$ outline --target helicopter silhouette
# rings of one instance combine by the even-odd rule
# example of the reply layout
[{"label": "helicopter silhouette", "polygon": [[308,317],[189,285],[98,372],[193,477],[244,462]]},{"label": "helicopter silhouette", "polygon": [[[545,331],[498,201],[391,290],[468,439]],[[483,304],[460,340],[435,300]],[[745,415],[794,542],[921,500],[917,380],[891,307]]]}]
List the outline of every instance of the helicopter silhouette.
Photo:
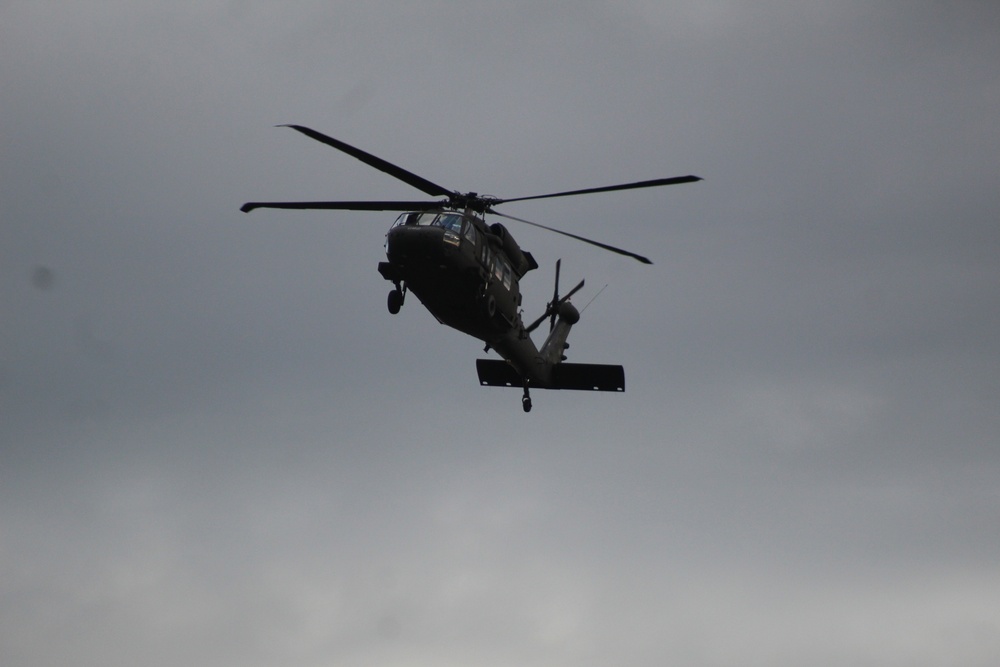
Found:
[{"label": "helicopter silhouette", "polygon": [[[522,319],[520,282],[524,275],[539,267],[531,253],[522,249],[502,223],[486,223],[484,216],[490,214],[553,232],[651,265],[650,259],[626,250],[497,211],[496,206],[504,203],[680,184],[703,180],[692,175],[515,198],[501,198],[451,190],[355,147],[301,125],[283,125],[345,153],[433,197],[443,197],[434,201],[362,201],[246,202],[240,209],[246,213],[258,208],[318,210],[403,211],[386,234],[387,261],[378,263],[378,272],[395,287],[388,293],[387,306],[391,314],[399,313],[408,292],[412,292],[439,322],[485,342],[484,351],[495,350],[504,360],[476,359],[480,385],[523,388],[522,409],[531,412],[530,388],[624,392],[624,371],[621,365],[565,363],[570,329],[580,320],[580,313],[568,300],[585,285],[583,279],[565,295],[559,295],[560,260],[556,262],[554,292],[542,315],[527,325]],[[549,334],[539,349],[530,335],[548,318]]]}]

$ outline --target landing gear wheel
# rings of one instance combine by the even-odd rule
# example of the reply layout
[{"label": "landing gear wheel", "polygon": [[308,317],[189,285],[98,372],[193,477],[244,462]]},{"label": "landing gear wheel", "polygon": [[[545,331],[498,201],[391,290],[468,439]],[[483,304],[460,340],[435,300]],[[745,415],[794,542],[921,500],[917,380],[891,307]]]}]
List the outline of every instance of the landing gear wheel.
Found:
[{"label": "landing gear wheel", "polygon": [[388,293],[387,304],[388,309],[391,314],[395,314],[399,313],[403,303],[403,295],[402,291],[398,289],[394,289]]},{"label": "landing gear wheel", "polygon": [[532,403],[530,397],[526,396],[522,398],[522,407],[524,412],[527,413],[531,411],[532,407]]}]

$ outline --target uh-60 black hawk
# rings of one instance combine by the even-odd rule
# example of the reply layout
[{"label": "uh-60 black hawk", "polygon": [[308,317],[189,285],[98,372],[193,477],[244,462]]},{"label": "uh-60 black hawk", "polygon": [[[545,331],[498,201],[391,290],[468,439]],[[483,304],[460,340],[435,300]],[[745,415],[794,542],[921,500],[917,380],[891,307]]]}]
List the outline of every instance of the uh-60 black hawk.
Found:
[{"label": "uh-60 black hawk", "polygon": [[[581,315],[568,299],[584,286],[583,280],[565,295],[559,296],[560,261],[556,263],[554,294],[541,316],[529,323],[522,322],[520,281],[526,273],[539,267],[532,255],[521,248],[501,222],[486,223],[485,213],[510,219],[557,233],[650,264],[646,257],[593,240],[499,212],[494,208],[502,203],[678,184],[702,180],[692,175],[515,198],[500,198],[450,190],[371,154],[309,128],[297,125],[286,125],[311,138],[343,152],[438,199],[434,201],[370,201],[248,202],[241,207],[245,213],[258,208],[384,211],[403,211],[386,235],[387,262],[379,262],[378,272],[395,286],[388,294],[388,310],[398,314],[408,291],[414,293],[439,322],[486,342],[485,352],[494,349],[504,360],[477,359],[477,369],[481,385],[523,388],[522,408],[531,411],[530,388],[624,392],[624,372],[621,365],[565,363],[568,334]],[[539,349],[529,335],[548,318],[550,332]]]}]

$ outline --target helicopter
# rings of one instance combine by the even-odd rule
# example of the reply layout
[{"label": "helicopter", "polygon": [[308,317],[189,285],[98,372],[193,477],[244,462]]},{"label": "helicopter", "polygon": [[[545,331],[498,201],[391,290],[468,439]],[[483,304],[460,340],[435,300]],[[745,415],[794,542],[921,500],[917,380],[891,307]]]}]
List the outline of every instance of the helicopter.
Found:
[{"label": "helicopter", "polygon": [[[378,272],[394,286],[386,297],[389,313],[398,313],[410,291],[440,323],[485,342],[484,352],[495,350],[503,360],[477,359],[476,366],[481,386],[522,387],[522,410],[532,411],[530,388],[624,392],[624,368],[619,365],[566,363],[567,337],[581,315],[569,299],[585,286],[583,279],[565,295],[559,295],[560,260],[556,261],[554,291],[541,316],[526,324],[522,318],[520,280],[539,266],[531,253],[521,248],[507,228],[499,222],[486,223],[486,213],[553,232],[651,265],[647,257],[584,237],[496,211],[496,206],[504,203],[680,184],[703,180],[691,175],[514,198],[502,198],[450,190],[367,152],[302,125],[282,125],[347,154],[439,200],[385,201],[246,202],[240,209],[246,213],[259,208],[317,210],[401,211],[386,235],[385,248],[388,261],[378,263]],[[531,339],[531,334],[548,319],[550,332],[539,349]]]}]

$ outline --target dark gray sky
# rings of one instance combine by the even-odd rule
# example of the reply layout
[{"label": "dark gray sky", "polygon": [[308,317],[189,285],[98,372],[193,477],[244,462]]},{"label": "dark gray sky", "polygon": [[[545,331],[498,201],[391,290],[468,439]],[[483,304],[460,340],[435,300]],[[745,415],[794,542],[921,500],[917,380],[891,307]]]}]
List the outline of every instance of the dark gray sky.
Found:
[{"label": "dark gray sky", "polygon": [[[689,665],[996,665],[1000,659],[1000,74],[1000,5],[993,2],[471,2],[33,2],[0,1],[0,662],[5,666],[118,665],[577,667]],[[420,192],[278,125],[307,124],[454,189],[509,197],[691,173],[707,178],[694,185],[508,205],[507,212],[640,251],[656,262],[650,268],[532,228],[511,227],[543,267],[524,281],[526,318],[542,310],[559,256],[567,285],[586,277],[581,305],[608,284],[571,335],[573,361],[624,364],[629,386],[624,395],[539,392],[531,415],[521,413],[518,392],[478,387],[474,366],[482,345],[438,324],[414,302],[390,317],[377,267],[392,213],[238,212],[244,200],[420,198]]]}]

